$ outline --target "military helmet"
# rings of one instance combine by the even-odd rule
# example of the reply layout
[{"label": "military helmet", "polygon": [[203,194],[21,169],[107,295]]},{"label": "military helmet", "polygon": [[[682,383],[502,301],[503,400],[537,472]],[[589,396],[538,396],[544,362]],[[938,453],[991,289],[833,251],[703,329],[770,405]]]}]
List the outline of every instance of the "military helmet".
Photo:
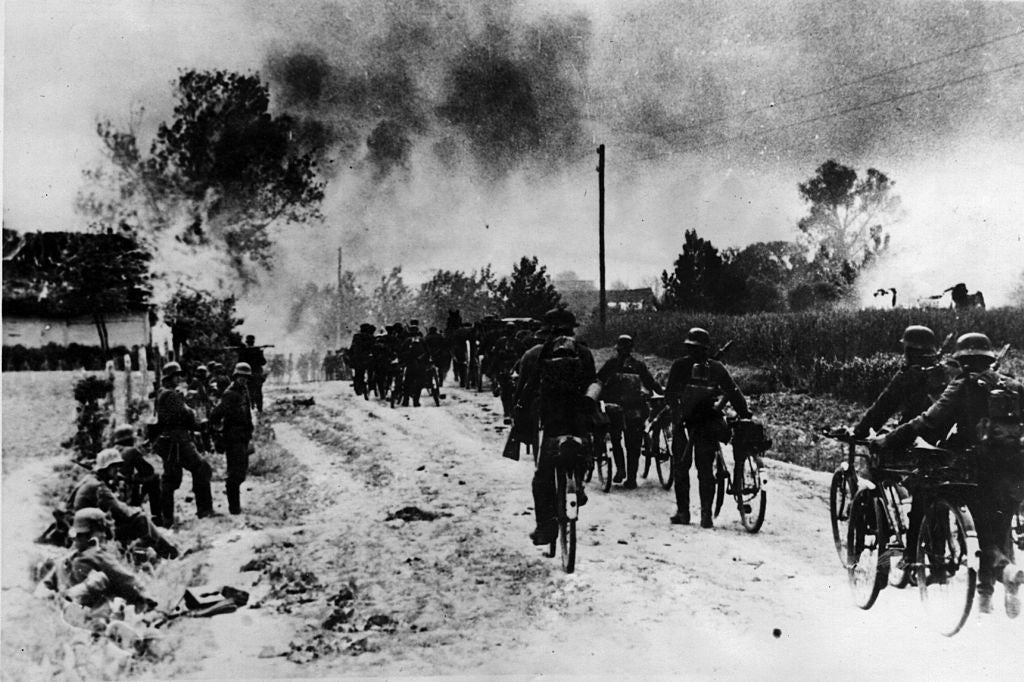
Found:
[{"label": "military helmet", "polygon": [[359,328],[361,333],[372,334],[376,331],[376,327],[372,324],[368,323],[362,323]]},{"label": "military helmet", "polygon": [[707,351],[710,347],[710,336],[708,332],[701,328],[695,327],[690,329],[684,342],[685,345],[701,348]]},{"label": "military helmet", "polygon": [[623,334],[618,337],[616,343],[616,347],[633,348],[634,342],[630,335]]},{"label": "military helmet", "polygon": [[164,364],[162,368],[162,374],[166,377],[182,373],[182,369],[180,364],[175,361],[171,361]]},{"label": "military helmet", "polygon": [[113,443],[118,444],[131,443],[134,439],[134,428],[129,424],[123,424],[117,427],[116,427],[113,433]]},{"label": "military helmet", "polygon": [[101,450],[97,455],[96,461],[93,468],[93,472],[99,472],[104,470],[113,465],[123,463],[123,459],[119,450],[113,447]]},{"label": "military helmet", "polygon": [[240,362],[236,364],[234,369],[233,376],[252,376],[252,370],[250,364],[245,362]]},{"label": "military helmet", "polygon": [[936,354],[938,345],[936,337],[934,333],[930,328],[920,325],[910,325],[905,330],[901,338],[901,342],[905,351],[916,351]]},{"label": "military helmet", "polygon": [[957,339],[955,352],[953,354],[953,358],[976,357],[983,357],[994,359],[996,355],[992,347],[991,341],[985,334],[976,332],[962,335]]},{"label": "military helmet", "polygon": [[194,369],[194,374],[199,375],[208,375],[209,371],[208,367],[205,365],[200,365]]},{"label": "military helmet", "polygon": [[99,531],[104,532],[108,532],[108,523],[106,514],[100,508],[90,507],[85,507],[75,512],[73,520],[72,526],[68,532],[69,537],[75,537],[80,534],[87,534]]},{"label": "military helmet", "polygon": [[564,308],[559,307],[547,311],[544,316],[544,322],[548,327],[558,329],[568,329],[575,328],[577,324],[576,318],[572,312]]}]

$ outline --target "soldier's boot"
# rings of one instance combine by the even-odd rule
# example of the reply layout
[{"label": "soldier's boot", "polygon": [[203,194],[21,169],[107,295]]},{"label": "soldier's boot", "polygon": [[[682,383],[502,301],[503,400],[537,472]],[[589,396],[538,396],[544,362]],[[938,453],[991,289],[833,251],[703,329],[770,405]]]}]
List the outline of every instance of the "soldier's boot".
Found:
[{"label": "soldier's boot", "polygon": [[161,510],[160,517],[161,525],[166,528],[171,528],[174,524],[174,500],[173,491],[167,490],[161,490]]},{"label": "soldier's boot", "polygon": [[620,483],[627,479],[624,455],[621,445],[613,444],[612,447],[612,454],[615,467],[615,474],[613,478],[613,482]]},{"label": "soldier's boot", "polygon": [[635,489],[637,486],[637,476],[639,465],[639,453],[627,453],[627,465],[626,480],[622,487],[626,489]]},{"label": "soldier's boot", "polygon": [[180,551],[178,547],[171,542],[162,534],[154,534],[152,541],[153,549],[159,557],[166,559],[177,559],[180,555]]},{"label": "soldier's boot", "polygon": [[699,481],[699,494],[701,506],[701,528],[710,528],[714,526],[713,522],[712,511],[714,502],[715,486],[714,480],[709,481]]},{"label": "soldier's boot", "polygon": [[193,473],[194,482],[193,489],[197,512],[197,517],[202,518],[208,517],[216,515],[213,508],[212,492],[209,478],[202,480],[196,480],[196,474]]},{"label": "soldier's boot", "polygon": [[229,513],[233,515],[237,515],[241,513],[240,496],[240,484],[236,482],[229,482],[226,483],[226,494],[228,501]]},{"label": "soldier's boot", "polygon": [[672,524],[679,524],[686,525],[690,523],[689,500],[689,481],[688,472],[680,472],[677,467],[675,474],[675,495],[677,507],[676,514],[669,518]]}]

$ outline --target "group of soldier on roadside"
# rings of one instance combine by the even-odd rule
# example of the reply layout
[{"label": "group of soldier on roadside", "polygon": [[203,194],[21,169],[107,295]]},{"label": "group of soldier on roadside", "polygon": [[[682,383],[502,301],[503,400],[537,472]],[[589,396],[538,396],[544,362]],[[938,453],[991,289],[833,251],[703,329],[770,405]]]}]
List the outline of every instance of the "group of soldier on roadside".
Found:
[{"label": "group of soldier on roadside", "polygon": [[[249,336],[245,347],[238,348],[238,358],[229,376],[218,361],[196,366],[188,377],[178,361],[166,362],[161,369],[160,386],[155,395],[156,424],[146,425],[144,437],[151,452],[162,460],[161,474],[147,458],[145,446],[136,445],[137,427],[127,423],[114,428],[110,446],[98,452],[90,470],[75,484],[62,509],[54,514],[67,524],[70,552],[43,570],[39,593],[55,593],[80,606],[94,608],[117,596],[144,611],[155,605],[145,594],[130,565],[134,563],[177,558],[182,554],[169,532],[176,525],[174,497],[186,470],[190,473],[197,518],[216,516],[211,489],[212,468],[207,458],[215,451],[225,455],[227,467],[225,490],[230,515],[241,514],[241,485],[246,479],[254,429],[252,409],[262,409],[262,394],[254,390],[260,377],[250,361],[262,368],[262,354]],[[148,502],[148,514],[142,506]]]},{"label": "group of soldier on roadside", "polygon": [[[685,338],[686,353],[672,363],[665,386],[659,385],[642,360],[633,356],[633,338],[619,336],[614,355],[597,371],[591,350],[574,336],[576,321],[570,311],[559,308],[548,312],[533,346],[515,362],[516,385],[512,401],[519,440],[537,447],[536,434],[542,430],[532,484],[536,522],[531,538],[536,545],[547,545],[557,536],[554,462],[574,440],[580,448],[592,447],[593,439],[610,435],[616,472],[614,478],[625,489],[635,488],[647,409],[644,396],[662,393],[673,409],[673,457],[676,511],[669,520],[674,524],[689,524],[689,470],[692,462],[697,472],[701,527],[712,528],[715,454],[726,427],[721,410],[727,400],[740,420],[752,418],[747,401],[724,365],[712,356],[710,334],[702,328],[691,328]],[[969,505],[976,523],[981,551],[978,590],[980,612],[990,614],[995,581],[1004,583],[1006,612],[1011,618],[1020,614],[1019,588],[1024,582],[1024,570],[1014,562],[1010,524],[1024,497],[1024,385],[996,369],[997,355],[988,336],[975,332],[960,335],[951,358],[943,363],[935,335],[927,326],[911,325],[901,337],[905,363],[852,431],[862,439],[875,432],[869,447],[881,462],[910,448],[917,438],[971,454],[976,464],[976,487]],[[914,538],[923,514],[923,494],[913,501],[908,532]],[[887,421],[898,414],[900,424],[888,434],[879,432]],[[602,403],[616,407],[600,415],[597,407]],[[578,490],[578,504],[586,504],[585,492]]]}]

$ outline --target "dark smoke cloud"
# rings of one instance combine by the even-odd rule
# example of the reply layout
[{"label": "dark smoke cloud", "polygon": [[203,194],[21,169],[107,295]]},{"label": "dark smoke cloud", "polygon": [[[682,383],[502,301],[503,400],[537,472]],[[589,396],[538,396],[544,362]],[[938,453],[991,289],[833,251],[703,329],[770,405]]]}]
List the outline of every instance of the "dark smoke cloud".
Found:
[{"label": "dark smoke cloud", "polygon": [[483,5],[424,1],[388,4],[372,18],[365,13],[371,4],[323,5],[315,14],[318,20],[301,42],[280,44],[268,55],[265,68],[280,108],[309,123],[310,139],[324,142],[339,161],[368,161],[379,172],[409,161],[411,147],[422,142],[447,164],[471,160],[498,176],[525,161],[540,160],[555,164],[576,153],[583,130],[581,102],[586,79],[591,22],[582,15],[519,18],[510,4]]}]

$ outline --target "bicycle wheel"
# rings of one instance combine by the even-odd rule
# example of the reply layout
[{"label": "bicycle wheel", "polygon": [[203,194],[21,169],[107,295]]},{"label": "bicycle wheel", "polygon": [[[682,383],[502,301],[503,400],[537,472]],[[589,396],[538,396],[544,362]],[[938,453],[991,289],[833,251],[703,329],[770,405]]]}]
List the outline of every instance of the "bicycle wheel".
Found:
[{"label": "bicycle wheel", "polygon": [[594,468],[596,468],[599,481],[603,492],[609,492],[612,486],[613,476],[613,466],[612,459],[609,455],[606,448],[598,448],[594,458]]},{"label": "bicycle wheel", "polygon": [[671,489],[674,479],[671,450],[671,432],[669,428],[665,427],[661,427],[656,430],[654,456],[656,469],[660,483],[665,490]]},{"label": "bicycle wheel", "polygon": [[973,563],[978,553],[978,541],[972,517],[967,509],[958,507],[941,498],[934,501],[924,515],[917,545],[917,577],[921,598],[930,624],[945,636],[953,636],[962,628],[970,613],[977,584],[977,571]]},{"label": "bicycle wheel", "polygon": [[749,456],[741,459],[737,467],[736,478],[733,488],[733,493],[738,504],[741,522],[745,530],[750,533],[757,533],[761,528],[765,519],[766,507],[766,492],[763,486],[761,466],[758,456]]},{"label": "bicycle wheel", "polygon": [[716,459],[714,464],[715,490],[714,506],[713,515],[717,518],[724,503],[725,497],[732,491],[729,491],[729,476],[727,467],[720,447],[719,447],[716,454]]},{"label": "bicycle wheel", "polygon": [[431,373],[432,382],[431,389],[431,395],[436,406],[440,407],[440,387],[441,381],[435,368]]},{"label": "bicycle wheel", "polygon": [[848,533],[848,579],[855,604],[862,609],[870,609],[875,602],[880,591],[887,583],[888,564],[880,561],[881,550],[888,534],[887,523],[880,501],[872,490],[862,490],[855,495],[852,505]]},{"label": "bicycle wheel", "polygon": [[567,573],[573,573],[575,567],[576,545],[576,520],[578,512],[575,485],[570,492],[568,484],[568,478],[565,472],[559,468],[556,487],[558,504],[558,540],[563,570]]},{"label": "bicycle wheel", "polygon": [[650,471],[651,465],[655,458],[657,453],[657,427],[651,427],[653,428],[644,435],[643,448],[642,452],[644,459],[644,465],[640,476],[646,480]]},{"label": "bicycle wheel", "polygon": [[833,474],[829,497],[829,507],[832,532],[836,551],[844,568],[849,568],[848,558],[848,531],[853,498],[856,492],[856,479],[844,469],[840,468]]}]

